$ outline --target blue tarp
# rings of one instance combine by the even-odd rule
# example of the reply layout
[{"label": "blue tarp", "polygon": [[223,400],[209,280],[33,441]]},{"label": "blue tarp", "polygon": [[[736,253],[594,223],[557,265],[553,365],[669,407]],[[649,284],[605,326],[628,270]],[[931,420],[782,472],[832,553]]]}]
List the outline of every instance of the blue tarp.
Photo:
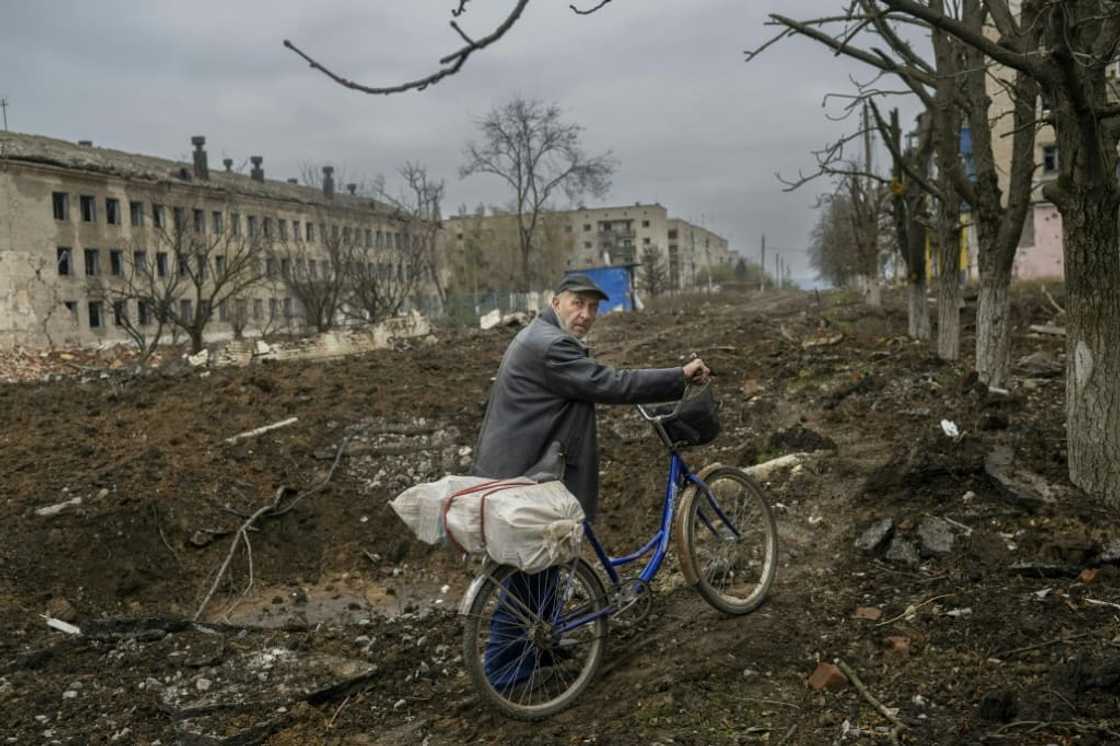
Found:
[{"label": "blue tarp", "polygon": [[607,293],[610,299],[600,304],[599,313],[603,314],[621,307],[621,310],[630,311],[634,309],[632,286],[632,267],[628,265],[621,266],[608,266],[569,270],[568,274],[583,274],[589,277]]}]

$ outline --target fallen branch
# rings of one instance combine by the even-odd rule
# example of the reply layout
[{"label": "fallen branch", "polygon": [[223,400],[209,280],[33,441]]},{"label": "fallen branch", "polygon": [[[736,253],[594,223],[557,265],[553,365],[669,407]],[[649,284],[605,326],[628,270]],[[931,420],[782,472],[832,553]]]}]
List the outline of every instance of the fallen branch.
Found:
[{"label": "fallen branch", "polygon": [[906,730],[909,726],[902,721],[888,708],[872,695],[867,687],[852,668],[842,660],[838,658],[835,662],[837,666],[864,698],[883,716],[896,726],[896,731],[892,740],[897,741],[897,731]]},{"label": "fallen branch", "polygon": [[177,554],[169,543],[163,531],[158,510],[158,505],[152,503],[154,518],[159,535],[164,545],[171,554],[177,566],[181,564]]},{"label": "fallen branch", "polygon": [[1066,336],[1066,331],[1063,327],[1059,327],[1052,325],[1030,325],[1029,330],[1036,333],[1064,337]]},{"label": "fallen branch", "polygon": [[249,551],[250,577],[248,585],[240,600],[252,585],[252,570],[251,547],[248,537],[248,532],[256,521],[263,517],[279,517],[290,511],[306,496],[322,490],[331,480],[337,468],[349,439],[339,444],[336,458],[329,472],[323,481],[299,495],[281,510],[280,503],[288,489],[284,484],[277,491],[272,501],[261,507],[245,520],[237,530],[226,557],[219,569],[209,590],[191,621],[198,621],[210,601],[228,568],[240,542],[244,541]]},{"label": "fallen branch", "polygon": [[1062,306],[1058,304],[1046,287],[1042,285],[1041,289],[1046,298],[1055,309],[1058,315],[1065,315],[1066,311]]},{"label": "fallen branch", "polygon": [[1120,609],[1120,604],[1114,603],[1112,602],[1102,601],[1086,597],[1087,598],[1082,599],[1087,603],[1098,606],[1111,607],[1111,608]]},{"label": "fallen branch", "polygon": [[916,605],[910,605],[900,614],[892,618],[879,623],[875,626],[884,626],[892,623],[904,618],[908,618],[916,613],[917,610],[937,600],[956,595],[955,593],[948,593],[932,597]]},{"label": "fallen branch", "polygon": [[242,439],[253,437],[277,429],[291,425],[298,421],[298,417],[292,417],[279,422],[264,426],[226,438],[224,442],[228,444],[232,444]]},{"label": "fallen branch", "polygon": [[1088,632],[1067,637],[1054,639],[1044,642],[991,654],[989,657],[998,659],[1025,652],[1051,646],[1053,645],[1066,643],[1083,638],[1092,636],[1096,633]]}]

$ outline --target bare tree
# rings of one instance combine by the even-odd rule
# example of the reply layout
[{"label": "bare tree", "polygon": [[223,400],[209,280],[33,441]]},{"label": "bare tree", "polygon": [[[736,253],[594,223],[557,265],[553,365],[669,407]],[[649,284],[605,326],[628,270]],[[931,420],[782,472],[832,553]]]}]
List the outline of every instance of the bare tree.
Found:
[{"label": "bare tree", "polygon": [[513,206],[517,221],[521,266],[520,285],[527,291],[544,278],[536,277],[531,268],[539,219],[554,194],[561,191],[572,201],[585,194],[601,197],[608,191],[615,164],[609,153],[596,156],[588,156],[580,146],[581,126],[562,121],[560,107],[518,97],[494,109],[479,122],[481,143],[468,143],[464,153],[465,161],[460,170],[461,177],[477,174],[491,174],[505,181],[513,193]]},{"label": "bare tree", "polygon": [[97,288],[90,288],[90,296],[103,298],[113,319],[113,323],[124,331],[137,349],[139,365],[144,366],[172,328],[179,299],[185,288],[184,277],[171,268],[168,252],[159,251],[150,255],[143,242],[133,242],[130,260],[121,262],[120,274],[106,278],[90,278]]},{"label": "bare tree", "polygon": [[341,268],[346,274],[346,297],[342,311],[350,318],[366,322],[375,323],[399,313],[407,300],[414,296],[415,290],[424,276],[423,253],[418,240],[406,230],[406,222],[395,223],[399,230],[383,232],[372,246],[364,245],[354,248],[349,262]]},{"label": "bare tree", "polygon": [[305,322],[319,333],[327,332],[336,325],[352,283],[350,272],[357,251],[352,240],[345,236],[324,231],[320,238],[321,250],[314,248],[294,231],[291,238],[277,243],[275,253],[266,260],[266,274],[271,277],[279,277],[297,301],[304,315]]},{"label": "bare tree", "polygon": [[[192,353],[202,350],[206,329],[216,314],[220,317],[229,313],[228,304],[244,296],[261,281],[264,261],[272,240],[263,233],[263,226],[250,227],[247,233],[240,225],[223,226],[221,231],[203,231],[197,226],[190,226],[177,211],[171,227],[158,227],[152,235],[153,240],[148,254],[158,262],[161,253],[169,263],[165,271],[175,274],[178,307],[170,316],[171,322],[190,338]],[[153,294],[149,301],[158,309],[162,295]]]},{"label": "bare tree", "polygon": [[644,247],[640,259],[640,266],[639,279],[641,287],[646,294],[651,298],[663,293],[668,288],[668,273],[660,250],[655,246]]},{"label": "bare tree", "polygon": [[447,291],[445,277],[447,270],[446,258],[441,253],[438,240],[442,225],[442,204],[445,193],[445,181],[431,178],[425,165],[411,161],[405,163],[398,172],[404,182],[399,195],[393,195],[386,189],[384,179],[379,179],[377,189],[378,197],[387,204],[391,217],[399,223],[409,245],[415,247],[415,271],[419,273],[418,281],[412,285],[416,289],[433,289],[440,307],[447,306]]}]

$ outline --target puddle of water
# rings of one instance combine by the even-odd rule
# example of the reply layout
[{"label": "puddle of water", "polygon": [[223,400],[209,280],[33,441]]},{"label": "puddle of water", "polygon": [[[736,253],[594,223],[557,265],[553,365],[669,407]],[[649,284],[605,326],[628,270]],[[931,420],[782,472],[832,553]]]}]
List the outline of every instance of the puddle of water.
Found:
[{"label": "puddle of water", "polygon": [[236,625],[275,628],[293,625],[342,624],[360,624],[372,617],[395,617],[407,612],[425,613],[436,608],[456,608],[466,587],[461,582],[451,585],[401,576],[382,580],[342,577],[329,578],[310,586],[277,586],[262,588],[240,602],[229,616],[220,620]]}]

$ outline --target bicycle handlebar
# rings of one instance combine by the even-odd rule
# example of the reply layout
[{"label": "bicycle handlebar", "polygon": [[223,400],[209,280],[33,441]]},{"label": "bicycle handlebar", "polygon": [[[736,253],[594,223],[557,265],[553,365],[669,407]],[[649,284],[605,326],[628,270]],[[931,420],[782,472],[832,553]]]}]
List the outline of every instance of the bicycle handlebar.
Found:
[{"label": "bicycle handlebar", "polygon": [[681,407],[688,396],[688,392],[692,389],[701,387],[708,384],[694,384],[690,381],[686,381],[685,385],[685,389],[681,397],[676,403],[672,411],[666,414],[658,415],[652,415],[648,413],[643,405],[637,403],[635,406],[642,418],[649,423],[662,423],[673,418],[678,414]]}]

